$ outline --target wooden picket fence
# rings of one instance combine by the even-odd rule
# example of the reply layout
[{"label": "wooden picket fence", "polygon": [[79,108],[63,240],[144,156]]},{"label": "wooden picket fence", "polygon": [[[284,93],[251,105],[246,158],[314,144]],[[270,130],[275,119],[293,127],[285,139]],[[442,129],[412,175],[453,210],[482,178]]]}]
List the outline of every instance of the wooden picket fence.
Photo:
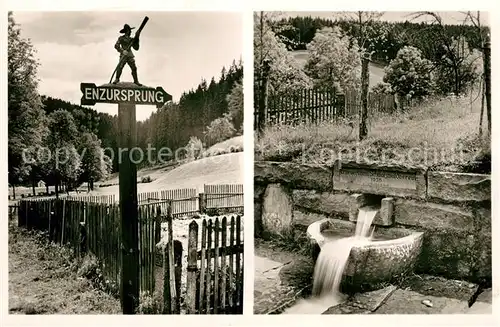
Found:
[{"label": "wooden picket fence", "polygon": [[[144,205],[138,205],[139,290],[152,294],[157,287],[156,276],[158,266],[163,266],[164,274],[164,313],[179,313],[180,280],[182,265],[182,246],[178,246],[179,241],[174,241],[172,222],[175,217],[200,211],[199,202],[209,203],[210,208],[234,208],[243,207],[243,185],[230,185],[214,186],[208,185],[204,188],[208,193],[209,202],[205,196],[196,196],[195,189],[173,190],[139,194],[139,198]],[[84,197],[53,199],[23,199],[10,210],[16,210],[18,215],[18,226],[45,231],[51,241],[72,247],[80,258],[88,253],[95,255],[101,265],[102,274],[110,290],[118,291],[121,278],[122,257],[121,252],[121,223],[119,206],[112,195],[102,197]],[[218,218],[212,228],[212,221],[203,223],[201,245],[196,257],[201,263],[201,273],[206,281],[196,286],[205,288],[200,294],[204,294],[211,304],[198,307],[199,312],[215,313],[224,311],[238,313],[242,306],[242,266],[241,217],[230,221],[230,242],[226,242],[227,219],[223,218],[221,229]],[[161,222],[168,222],[168,244],[161,258],[162,264],[158,265],[158,244],[161,237]],[[228,275],[230,288],[219,286],[217,282],[221,277],[220,269]],[[196,205],[175,205],[187,199],[195,198]],[[210,287],[217,291],[213,294],[205,290]],[[230,265],[225,264],[225,256],[229,256]],[[219,294],[230,292],[220,299]],[[219,253],[226,253],[222,260]],[[219,234],[221,234],[221,242],[219,246]],[[193,252],[191,244],[188,250]],[[200,256],[203,250],[205,257]],[[206,210],[204,204],[201,210]]]},{"label": "wooden picket fence", "polygon": [[244,202],[243,197],[244,197],[243,186],[242,184],[219,184],[215,185],[204,185],[205,203],[205,208],[207,209],[230,208],[228,209],[241,208]]},{"label": "wooden picket fence", "polygon": [[107,286],[114,291],[118,291],[121,272],[121,251],[120,246],[121,232],[119,208],[117,204],[108,204],[87,202],[62,199],[33,199],[31,200],[20,200],[18,207],[18,226],[30,229],[35,229],[46,232],[49,240],[63,246],[69,246],[74,250],[76,255],[80,257],[88,253],[94,254],[101,264],[101,269],[104,279],[110,282]]},{"label": "wooden picket fence", "polygon": [[203,220],[201,227],[201,239],[197,221],[192,221],[189,226],[188,247],[186,306],[187,314],[241,314],[243,306],[243,244],[241,236],[241,216],[232,216],[229,221],[226,217],[209,220]]},{"label": "wooden picket fence", "polygon": [[[281,124],[313,123],[314,124],[337,121],[342,118],[346,118],[353,117],[359,114],[362,104],[360,90],[352,89],[337,93],[336,90],[322,89],[305,89],[281,94],[269,94],[268,98],[267,107],[263,112],[265,113],[265,121],[266,125]],[[368,112],[369,116],[373,117],[381,113],[389,114],[393,113],[397,110],[396,99],[394,95],[390,94],[377,94],[369,92],[367,100],[368,102]],[[255,118],[254,126],[256,127],[259,118],[258,107],[258,103],[259,94],[256,95],[254,118]],[[412,106],[412,101],[405,99],[398,100],[400,106],[406,108]]]},{"label": "wooden picket fence", "polygon": [[172,216],[177,217],[183,215],[191,215],[199,212],[200,210],[198,193],[196,189],[191,188],[182,189],[164,190],[157,192],[149,192],[138,194],[138,201],[139,205],[159,205],[164,213],[166,213],[168,200],[172,200]]}]

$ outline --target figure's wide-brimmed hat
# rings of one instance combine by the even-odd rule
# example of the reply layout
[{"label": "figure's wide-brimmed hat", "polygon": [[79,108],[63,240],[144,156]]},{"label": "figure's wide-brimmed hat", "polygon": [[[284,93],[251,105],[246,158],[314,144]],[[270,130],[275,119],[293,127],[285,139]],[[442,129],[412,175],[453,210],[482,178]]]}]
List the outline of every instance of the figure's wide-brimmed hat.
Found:
[{"label": "figure's wide-brimmed hat", "polygon": [[120,33],[124,33],[128,31],[130,31],[136,27],[131,27],[127,24],[125,24],[123,28],[123,29],[120,30]]}]

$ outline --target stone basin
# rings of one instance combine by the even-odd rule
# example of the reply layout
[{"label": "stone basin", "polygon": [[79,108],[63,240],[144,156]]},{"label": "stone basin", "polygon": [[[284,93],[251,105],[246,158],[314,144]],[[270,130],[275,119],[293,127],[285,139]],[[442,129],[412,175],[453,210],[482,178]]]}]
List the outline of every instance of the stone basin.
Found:
[{"label": "stone basin", "polygon": [[[385,281],[390,281],[393,277],[412,270],[416,263],[421,250],[423,239],[423,232],[410,232],[406,230],[397,228],[376,228],[374,233],[372,242],[365,244],[357,245],[352,248],[346,268],[344,272],[344,280],[347,275],[353,283],[377,283]],[[332,241],[339,238],[353,236],[355,229],[355,223],[330,219],[327,218],[313,223],[307,228],[307,235],[311,242],[313,250],[313,259],[316,260],[321,248],[325,242]]]}]

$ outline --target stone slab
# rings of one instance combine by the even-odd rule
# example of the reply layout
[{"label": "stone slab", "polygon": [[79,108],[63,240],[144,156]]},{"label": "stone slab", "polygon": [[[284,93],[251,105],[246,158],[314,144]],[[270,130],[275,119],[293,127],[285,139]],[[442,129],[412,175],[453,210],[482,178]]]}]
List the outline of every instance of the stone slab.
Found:
[{"label": "stone slab", "polygon": [[334,166],[333,183],[333,190],[353,192],[366,193],[389,196],[426,198],[426,190],[425,173],[414,170],[391,169],[386,167],[380,168],[376,166],[360,165],[356,165],[348,163],[341,163],[337,161]]},{"label": "stone slab", "polygon": [[433,229],[445,229],[468,230],[473,231],[474,227],[474,219],[471,211],[459,206],[404,199],[396,199],[394,206],[394,211],[395,223],[407,226],[412,226]]},{"label": "stone slab", "polygon": [[313,189],[325,191],[330,191],[332,188],[332,171],[329,167],[321,165],[314,165],[300,164],[289,162],[256,161],[254,164],[254,181],[261,184],[278,183],[287,184],[287,186],[293,189]]},{"label": "stone slab", "polygon": [[350,195],[346,193],[338,193],[324,192],[313,190],[293,190],[292,195],[294,206],[306,209],[307,211],[319,213],[323,213],[328,216],[341,215],[347,217],[349,212],[350,200]]},{"label": "stone slab", "polygon": [[262,207],[262,222],[263,232],[280,235],[284,235],[290,231],[292,226],[292,208],[293,206],[292,199],[286,188],[279,184],[269,184],[265,192]]},{"label": "stone slab", "polygon": [[[469,308],[468,303],[469,302],[451,298],[430,296],[407,290],[397,289],[378,309],[375,313],[378,314],[464,314]],[[432,307],[430,307],[421,302],[426,300],[432,303]]]},{"label": "stone slab", "polygon": [[492,304],[491,303],[481,302],[476,302],[464,313],[469,314],[492,314],[493,312]]},{"label": "stone slab", "polygon": [[322,314],[362,314],[371,313],[377,310],[391,295],[397,288],[392,285],[385,288],[378,290],[364,293],[360,293],[356,294],[344,302],[330,308]]},{"label": "stone slab", "polygon": [[491,200],[491,176],[482,174],[461,173],[443,172],[428,172],[428,187],[427,191],[429,198],[435,198],[447,201],[484,201]]},{"label": "stone slab", "polygon": [[400,288],[416,292],[425,295],[439,297],[444,297],[453,298],[462,301],[470,301],[479,288],[477,284],[466,281],[460,280],[447,279],[439,276],[425,275],[418,275],[414,274],[404,278],[399,285]]},{"label": "stone slab", "polygon": [[490,288],[482,291],[478,296],[476,300],[476,302],[482,302],[492,304],[492,288]]}]

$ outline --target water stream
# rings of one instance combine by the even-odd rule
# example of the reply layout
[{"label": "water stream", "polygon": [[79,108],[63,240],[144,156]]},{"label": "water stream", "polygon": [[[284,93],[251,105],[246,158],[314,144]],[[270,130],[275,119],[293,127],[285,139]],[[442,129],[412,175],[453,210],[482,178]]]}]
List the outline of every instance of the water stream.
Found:
[{"label": "water stream", "polygon": [[312,297],[308,299],[301,299],[291,307],[285,310],[284,314],[321,314],[329,308],[338,304],[345,300],[345,296],[340,291],[340,285],[344,271],[348,261],[351,250],[354,246],[364,244],[372,241],[374,229],[370,230],[373,221],[379,209],[367,207],[365,208],[360,208],[356,225],[355,235],[334,240],[325,238],[326,242],[323,246],[317,260],[314,271]]}]

